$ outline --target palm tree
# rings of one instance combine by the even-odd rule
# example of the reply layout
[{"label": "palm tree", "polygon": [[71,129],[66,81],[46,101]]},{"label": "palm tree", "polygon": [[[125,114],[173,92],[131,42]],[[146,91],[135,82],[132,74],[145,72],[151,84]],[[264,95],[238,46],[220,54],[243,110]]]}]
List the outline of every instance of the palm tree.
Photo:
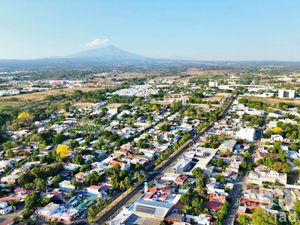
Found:
[{"label": "palm tree", "polygon": [[121,181],[119,185],[120,189],[125,189],[125,182],[123,181]]}]

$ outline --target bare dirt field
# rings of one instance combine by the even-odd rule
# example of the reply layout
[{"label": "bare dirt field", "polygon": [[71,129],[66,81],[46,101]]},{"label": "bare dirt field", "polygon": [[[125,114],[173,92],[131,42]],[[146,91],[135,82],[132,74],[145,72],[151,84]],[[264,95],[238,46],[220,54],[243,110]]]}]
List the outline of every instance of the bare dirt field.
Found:
[{"label": "bare dirt field", "polygon": [[215,95],[211,97],[205,98],[203,100],[211,102],[214,101],[220,101],[224,100],[224,98],[228,97],[232,94],[228,93],[219,93],[215,94]]},{"label": "bare dirt field", "polygon": [[117,108],[121,106],[123,104],[121,103],[110,103],[105,106],[107,108]]},{"label": "bare dirt field", "polygon": [[65,94],[68,95],[72,94],[75,90],[80,90],[84,92],[93,91],[101,89],[101,87],[80,87],[76,88],[71,88],[55,89],[47,91],[41,92],[37,92],[25,94],[22,94],[14,96],[10,96],[0,97],[0,107],[24,107],[31,104],[36,103],[37,103],[44,100],[46,96],[53,95]]},{"label": "bare dirt field", "polygon": [[74,104],[71,106],[78,108],[95,108],[95,106],[96,108],[95,103],[87,102],[79,102]]},{"label": "bare dirt field", "polygon": [[254,101],[259,101],[272,106],[276,105],[281,102],[289,103],[297,105],[300,105],[300,99],[288,99],[272,98],[263,97],[249,96],[244,96],[244,98]]},{"label": "bare dirt field", "polygon": [[213,101],[220,101],[224,98],[221,96],[213,96],[211,97],[203,98],[204,101],[212,102]]},{"label": "bare dirt field", "polygon": [[127,73],[120,73],[104,75],[100,73],[101,74],[95,74],[93,79],[89,82],[89,85],[93,85],[110,86],[114,86],[123,82],[129,79],[134,78],[143,78],[149,76],[149,74],[145,73],[129,72]]},{"label": "bare dirt field", "polygon": [[228,97],[232,94],[230,93],[223,92],[219,92],[215,94],[215,96],[222,97]]},{"label": "bare dirt field", "polygon": [[186,74],[201,76],[201,75],[205,76],[209,74],[214,74],[225,75],[234,73],[235,75],[237,72],[241,72],[243,71],[223,70],[205,70],[197,68],[191,67],[193,68],[188,68],[186,72],[183,73]]}]

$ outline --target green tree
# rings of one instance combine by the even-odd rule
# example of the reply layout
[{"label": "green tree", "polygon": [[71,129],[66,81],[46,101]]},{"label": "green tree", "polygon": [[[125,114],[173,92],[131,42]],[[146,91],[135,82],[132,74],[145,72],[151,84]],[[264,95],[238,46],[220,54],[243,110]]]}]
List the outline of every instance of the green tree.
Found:
[{"label": "green tree", "polygon": [[97,213],[97,207],[94,205],[93,205],[89,207],[88,210],[88,216],[87,218],[89,223],[95,222],[95,218]]},{"label": "green tree", "polygon": [[228,212],[229,207],[229,203],[226,201],[225,201],[221,208],[219,210],[217,214],[218,218],[219,219],[217,220],[222,222],[227,214]]},{"label": "green tree", "polygon": [[24,203],[25,201],[25,211],[26,209],[29,210],[33,210],[37,208],[39,206],[40,206],[41,201],[41,197],[39,193],[35,192],[28,194],[25,198]]},{"label": "green tree", "polygon": [[171,105],[171,109],[173,109],[175,111],[180,111],[181,110],[183,106],[181,102],[177,101],[173,102]]},{"label": "green tree", "polygon": [[66,140],[67,137],[65,135],[61,134],[56,134],[58,135],[54,136],[53,141],[53,143],[57,145],[57,144],[61,144],[62,142]]},{"label": "green tree", "polygon": [[124,181],[125,188],[128,189],[131,187],[131,182],[129,177],[127,176]]},{"label": "green tree", "polygon": [[205,175],[202,170],[202,169],[198,167],[194,169],[193,168],[192,173],[194,177],[200,179],[204,179],[202,178],[206,176]]},{"label": "green tree", "polygon": [[204,197],[200,195],[199,194],[198,192],[194,190],[195,191],[189,191],[183,194],[180,198],[184,205],[183,211],[186,213],[191,214],[197,216],[204,211],[204,207],[205,201]]},{"label": "green tree", "polygon": [[266,212],[261,208],[257,208],[254,212],[253,214],[252,221],[252,225],[277,225],[279,224],[275,221],[274,216],[271,215]]},{"label": "green tree", "polygon": [[58,187],[60,182],[63,181],[63,177],[59,175],[55,176],[52,178],[52,186],[57,188]]},{"label": "green tree", "polygon": [[69,144],[70,148],[73,149],[79,146],[79,144],[77,140],[71,140]]},{"label": "green tree", "polygon": [[50,203],[51,199],[52,198],[46,197],[42,197],[40,203],[41,201],[41,206],[44,206]]},{"label": "green tree", "polygon": [[85,183],[89,184],[87,185],[98,184],[101,180],[102,179],[100,175],[95,172],[93,172],[89,174],[85,177]]},{"label": "green tree", "polygon": [[293,210],[294,208],[294,212],[291,211],[289,216],[290,218],[291,224],[295,225],[299,225],[300,223],[300,201],[298,200],[297,200],[294,205]]},{"label": "green tree", "polygon": [[36,178],[34,181],[36,189],[40,191],[42,191],[46,189],[46,186],[47,184],[45,180],[41,178]]},{"label": "green tree", "polygon": [[290,145],[290,149],[294,151],[298,151],[300,147],[299,148],[299,143],[298,143],[294,141],[294,143],[293,141]]},{"label": "green tree", "polygon": [[76,158],[73,158],[72,162],[76,164],[82,165],[83,163],[84,165],[85,160],[84,159],[81,155],[77,155],[77,156],[74,157]]},{"label": "green tree", "polygon": [[250,159],[251,157],[250,153],[247,151],[245,153],[244,151],[243,157],[247,159]]},{"label": "green tree", "polygon": [[251,221],[249,217],[244,215],[238,215],[237,220],[238,224],[241,225],[250,225],[250,221]]},{"label": "green tree", "polygon": [[25,208],[25,210],[23,212],[23,218],[25,219],[29,219],[32,214],[31,210],[27,208]]},{"label": "green tree", "polygon": [[169,131],[171,127],[171,126],[172,125],[168,124],[165,123],[161,125],[159,129],[162,131]]},{"label": "green tree", "polygon": [[136,171],[134,174],[133,178],[138,181],[141,182],[143,179],[140,173]]}]

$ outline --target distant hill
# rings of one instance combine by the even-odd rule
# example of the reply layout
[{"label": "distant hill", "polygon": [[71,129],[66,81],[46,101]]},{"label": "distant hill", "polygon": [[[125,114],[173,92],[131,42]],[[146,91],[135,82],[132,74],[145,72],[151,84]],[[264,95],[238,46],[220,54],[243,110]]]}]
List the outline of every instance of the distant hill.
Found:
[{"label": "distant hill", "polygon": [[300,68],[300,62],[290,62],[268,61],[214,61],[192,60],[158,59],[150,58],[129,52],[121,49],[112,45],[100,47],[61,57],[57,57],[37,59],[27,60],[0,60],[0,69],[1,71],[17,69],[36,69],[77,68],[111,66],[128,66],[126,65],[158,66],[200,66],[205,69],[214,69],[218,68],[221,69],[251,67],[260,67],[269,66],[281,68],[289,67],[292,68]]},{"label": "distant hill", "polygon": [[0,60],[0,67],[7,68],[33,68],[31,69],[40,68],[45,68],[68,67],[81,67],[90,66],[113,65],[124,65],[145,64],[154,63],[156,60],[142,56],[132,53],[126,51],[118,48],[112,45],[108,45],[110,46],[106,46],[84,51],[70,55],[62,57],[55,57],[38,59],[26,60]]}]

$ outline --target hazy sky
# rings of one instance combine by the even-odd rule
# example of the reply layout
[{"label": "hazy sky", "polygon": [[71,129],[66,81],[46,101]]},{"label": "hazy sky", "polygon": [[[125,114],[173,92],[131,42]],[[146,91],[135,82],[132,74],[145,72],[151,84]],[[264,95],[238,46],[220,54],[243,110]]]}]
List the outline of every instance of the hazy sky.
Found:
[{"label": "hazy sky", "polygon": [[112,44],[125,50],[150,57],[213,60],[300,60],[300,0],[294,0],[18,0],[2,0],[0,4],[0,58],[33,58],[65,55],[107,44]]}]

